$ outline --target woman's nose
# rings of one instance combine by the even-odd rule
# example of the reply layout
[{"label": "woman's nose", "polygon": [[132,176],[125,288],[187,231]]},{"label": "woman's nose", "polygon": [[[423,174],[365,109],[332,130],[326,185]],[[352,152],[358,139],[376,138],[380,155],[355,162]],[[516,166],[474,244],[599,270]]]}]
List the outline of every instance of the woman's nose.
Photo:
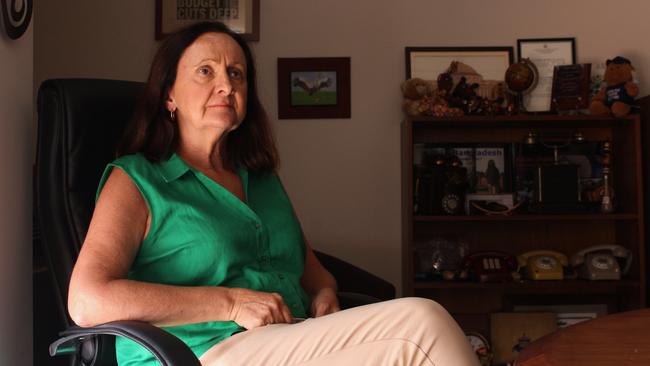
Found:
[{"label": "woman's nose", "polygon": [[222,70],[215,79],[216,86],[216,91],[223,94],[228,95],[233,94],[234,90],[233,84],[228,74],[227,70]]}]

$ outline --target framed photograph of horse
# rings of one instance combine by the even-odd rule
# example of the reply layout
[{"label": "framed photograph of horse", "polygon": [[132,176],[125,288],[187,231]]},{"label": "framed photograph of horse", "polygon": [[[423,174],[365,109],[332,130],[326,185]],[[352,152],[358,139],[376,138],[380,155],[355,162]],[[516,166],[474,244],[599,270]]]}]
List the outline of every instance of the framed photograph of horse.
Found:
[{"label": "framed photograph of horse", "polygon": [[278,119],[312,119],[321,118],[325,119],[350,118],[351,114],[350,89],[350,57],[333,57],[329,58],[278,58]]}]

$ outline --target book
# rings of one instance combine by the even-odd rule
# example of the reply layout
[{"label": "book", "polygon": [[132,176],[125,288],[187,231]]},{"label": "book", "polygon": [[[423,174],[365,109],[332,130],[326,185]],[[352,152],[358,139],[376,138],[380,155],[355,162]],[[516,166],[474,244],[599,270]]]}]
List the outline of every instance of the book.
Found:
[{"label": "book", "polygon": [[506,152],[504,147],[485,147],[477,146],[475,149],[475,183],[474,185],[476,193],[497,194],[504,192],[504,180],[506,168],[506,161],[505,156]]},{"label": "book", "polygon": [[468,180],[470,184],[469,190],[471,191],[475,190],[473,186],[475,181],[475,171],[474,148],[472,147],[450,147],[448,154],[450,155],[457,156],[462,163],[462,165],[467,171]]}]

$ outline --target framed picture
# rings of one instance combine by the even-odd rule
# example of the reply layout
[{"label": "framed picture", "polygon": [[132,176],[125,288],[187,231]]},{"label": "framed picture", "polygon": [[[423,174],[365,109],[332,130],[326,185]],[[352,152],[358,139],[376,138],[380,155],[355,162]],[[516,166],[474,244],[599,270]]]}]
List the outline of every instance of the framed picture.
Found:
[{"label": "framed picture", "polygon": [[518,354],[530,343],[543,336],[553,332],[557,329],[557,315],[553,312],[518,312],[516,313],[492,313],[490,322],[491,328],[491,340],[494,357],[492,363],[497,364],[512,362],[516,359]]},{"label": "framed picture", "polygon": [[246,41],[259,41],[260,0],[224,0],[202,1],[178,0],[156,0],[155,38],[160,41],[168,34],[190,24],[205,21],[218,21],[223,23],[243,37]]},{"label": "framed picture", "polygon": [[524,96],[524,105],[526,110],[530,112],[549,112],[551,109],[551,100],[554,70],[555,66],[564,65],[573,65],[576,61],[575,38],[541,38],[539,39],[517,39],[517,47],[518,59],[528,58],[537,68],[539,79],[536,88],[531,91],[528,95]]},{"label": "framed picture", "polygon": [[436,80],[440,74],[447,71],[453,61],[461,62],[471,67],[485,80],[503,81],[507,69],[513,61],[513,47],[405,47],[406,65],[406,79],[416,77],[428,80]]},{"label": "framed picture", "polygon": [[350,57],[333,57],[331,58],[278,58],[278,114],[280,119],[338,118],[350,118],[351,114],[350,87]]},{"label": "framed picture", "polygon": [[603,316],[608,314],[608,309],[607,304],[554,304],[550,305],[516,305],[512,308],[514,312],[553,312],[557,314],[557,328],[563,328],[585,321],[593,319],[597,317]]}]

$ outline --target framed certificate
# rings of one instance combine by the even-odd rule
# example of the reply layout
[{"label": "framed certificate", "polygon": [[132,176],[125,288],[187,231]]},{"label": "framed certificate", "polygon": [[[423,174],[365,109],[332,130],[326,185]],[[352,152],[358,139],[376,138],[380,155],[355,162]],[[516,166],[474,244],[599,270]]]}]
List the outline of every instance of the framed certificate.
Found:
[{"label": "framed certificate", "polygon": [[537,87],[524,97],[524,105],[526,110],[530,112],[547,112],[551,111],[551,102],[554,70],[555,66],[566,65],[573,65],[576,61],[575,38],[545,38],[543,39],[517,39],[517,47],[518,59],[527,58],[537,66],[539,77]]}]

